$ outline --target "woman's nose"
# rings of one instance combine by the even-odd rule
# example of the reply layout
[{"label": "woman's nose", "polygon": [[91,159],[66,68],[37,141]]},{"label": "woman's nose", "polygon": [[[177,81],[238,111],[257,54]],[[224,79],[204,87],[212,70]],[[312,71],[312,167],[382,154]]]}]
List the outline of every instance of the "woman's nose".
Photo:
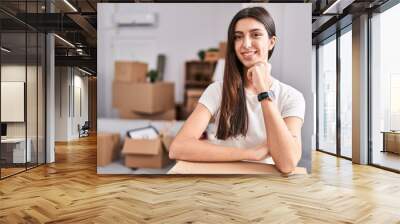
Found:
[{"label": "woman's nose", "polygon": [[246,48],[250,48],[251,46],[251,41],[250,37],[246,37],[245,35],[243,42],[243,47]]}]

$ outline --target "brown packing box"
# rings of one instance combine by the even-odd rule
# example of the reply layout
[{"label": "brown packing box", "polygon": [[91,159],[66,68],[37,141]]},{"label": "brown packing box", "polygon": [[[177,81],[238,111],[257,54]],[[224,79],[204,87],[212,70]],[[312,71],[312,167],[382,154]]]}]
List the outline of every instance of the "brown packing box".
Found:
[{"label": "brown packing box", "polygon": [[[176,165],[169,170],[167,174],[277,174],[281,174],[274,165],[252,162],[195,162],[181,161],[177,161]],[[296,174],[307,174],[306,169],[302,167],[298,167],[289,175]]]},{"label": "brown packing box", "polygon": [[97,136],[97,166],[104,166],[110,164],[113,160],[117,158],[120,151],[120,134],[118,133],[98,133]]},{"label": "brown packing box", "polygon": [[202,94],[204,90],[200,89],[188,89],[186,92],[187,97],[186,108],[187,112],[191,113],[195,108],[198,102],[198,101]]},{"label": "brown packing box", "polygon": [[162,168],[172,162],[169,158],[168,154],[168,150],[169,146],[172,141],[172,137],[167,136],[163,137],[160,136],[159,138],[152,140],[143,140],[126,138],[125,141],[122,152],[125,157],[125,166],[129,167],[140,168]]},{"label": "brown packing box", "polygon": [[227,43],[225,42],[220,42],[219,47],[219,52],[220,58],[225,58],[227,47]]},{"label": "brown packing box", "polygon": [[176,112],[175,108],[174,108],[166,111],[153,114],[148,114],[140,113],[132,111],[120,109],[119,112],[119,117],[123,119],[136,119],[155,120],[176,120]]},{"label": "brown packing box", "polygon": [[148,66],[146,63],[131,61],[116,61],[115,64],[115,80],[125,82],[146,82],[146,78],[148,70]]},{"label": "brown packing box", "polygon": [[205,54],[205,56],[204,61],[213,62],[218,61],[219,57],[220,59],[220,55],[219,51],[207,51]]},{"label": "brown packing box", "polygon": [[144,113],[151,114],[162,112],[175,108],[174,83],[168,82],[144,83],[130,83],[114,81],[113,84],[113,107],[126,111],[132,111]]}]

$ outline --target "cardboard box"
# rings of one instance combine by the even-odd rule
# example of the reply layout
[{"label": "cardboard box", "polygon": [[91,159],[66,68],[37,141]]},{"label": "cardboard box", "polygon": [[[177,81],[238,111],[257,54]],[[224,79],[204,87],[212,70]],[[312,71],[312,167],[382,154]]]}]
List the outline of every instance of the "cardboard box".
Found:
[{"label": "cardboard box", "polygon": [[113,84],[113,107],[126,111],[132,111],[150,114],[153,114],[166,111],[175,108],[174,83],[167,82],[145,83],[130,83],[114,81]]},{"label": "cardboard box", "polygon": [[207,51],[205,54],[205,56],[204,61],[213,62],[219,61],[217,60],[220,58],[220,54],[219,51]]},{"label": "cardboard box", "polygon": [[197,105],[198,101],[200,98],[204,90],[200,89],[188,89],[186,92],[187,99],[186,104],[186,110],[189,114],[190,113],[194,110]]},{"label": "cardboard box", "polygon": [[169,158],[168,154],[168,150],[169,146],[172,141],[172,137],[168,136],[162,137],[160,136],[159,138],[150,140],[142,140],[136,139],[126,138],[122,152],[125,157],[125,166],[129,167],[140,168],[162,168],[172,162]]},{"label": "cardboard box", "polygon": [[135,119],[154,120],[170,120],[168,121],[176,120],[176,112],[175,108],[162,112],[161,112],[153,114],[148,114],[140,113],[132,111],[120,109],[119,112],[119,117],[123,119]]},{"label": "cardboard box", "polygon": [[97,136],[97,166],[104,166],[109,164],[114,160],[118,158],[120,150],[120,134],[118,133],[98,133]]},{"label": "cardboard box", "polygon": [[116,61],[115,64],[115,80],[125,82],[146,82],[146,78],[148,70],[148,66],[146,63],[131,61]]},{"label": "cardboard box", "polygon": [[227,49],[227,43],[225,42],[220,42],[219,47],[219,54],[220,58],[225,58]]},{"label": "cardboard box", "polygon": [[[254,162],[243,162],[245,161],[237,162],[198,162],[178,161],[176,165],[168,171],[168,174],[281,174],[274,165]],[[290,174],[307,174],[306,169],[302,167],[298,167]]]}]

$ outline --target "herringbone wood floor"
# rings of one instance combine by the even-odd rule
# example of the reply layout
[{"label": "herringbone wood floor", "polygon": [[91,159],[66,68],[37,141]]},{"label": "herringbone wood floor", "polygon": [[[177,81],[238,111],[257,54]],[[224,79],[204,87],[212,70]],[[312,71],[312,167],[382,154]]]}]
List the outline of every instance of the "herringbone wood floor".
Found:
[{"label": "herringbone wood floor", "polygon": [[317,152],[313,153],[313,174],[306,176],[294,176],[287,178],[276,176],[192,176],[183,177],[159,176],[100,176],[96,174],[96,141],[94,136],[66,144],[56,144],[56,163],[40,167],[7,179],[0,181],[0,223],[178,223],[387,223],[400,223],[400,175],[372,167],[355,165],[348,161]]}]

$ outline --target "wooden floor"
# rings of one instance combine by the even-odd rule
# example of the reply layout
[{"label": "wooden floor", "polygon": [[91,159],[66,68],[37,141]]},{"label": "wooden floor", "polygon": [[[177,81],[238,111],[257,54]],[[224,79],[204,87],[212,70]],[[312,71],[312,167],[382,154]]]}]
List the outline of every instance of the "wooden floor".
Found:
[{"label": "wooden floor", "polygon": [[26,170],[26,168],[25,167],[21,168],[17,167],[19,168],[1,168],[1,176],[2,178],[5,177],[21,172]]},{"label": "wooden floor", "polygon": [[306,176],[294,176],[287,178],[279,176],[196,176],[177,177],[165,176],[100,176],[96,174],[96,141],[94,137],[67,144],[56,144],[56,163],[39,167],[0,181],[0,223],[178,223],[355,223],[400,223],[400,175],[368,166],[352,165],[350,161],[336,158],[319,152],[313,153],[313,174]]}]

